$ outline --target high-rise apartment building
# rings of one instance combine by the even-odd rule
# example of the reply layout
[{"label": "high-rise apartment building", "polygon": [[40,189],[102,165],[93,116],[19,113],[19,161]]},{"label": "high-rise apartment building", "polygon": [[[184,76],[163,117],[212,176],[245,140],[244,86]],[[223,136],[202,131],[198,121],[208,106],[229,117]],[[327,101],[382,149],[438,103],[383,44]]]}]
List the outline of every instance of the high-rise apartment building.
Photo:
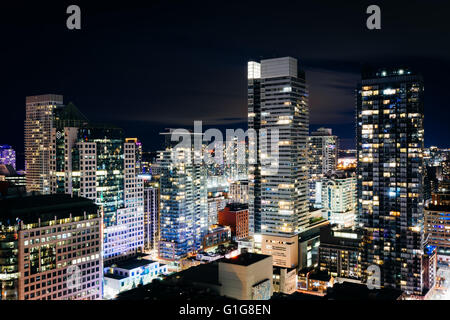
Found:
[{"label": "high-rise apartment building", "polygon": [[[254,233],[261,234],[261,160],[259,154],[253,155],[254,150],[258,150],[258,142],[249,140],[248,177],[249,201],[249,232],[252,236]],[[257,133],[261,128],[261,63],[253,61],[248,61],[248,74],[247,78],[248,82],[248,128],[256,131]]]},{"label": "high-rise apartment building", "polygon": [[224,156],[223,169],[223,176],[229,181],[237,181],[243,179],[247,179],[248,171],[248,149],[245,141],[240,139],[236,136],[232,137],[227,139],[224,143],[223,158]]},{"label": "high-rise apartment building", "polygon": [[320,203],[317,198],[320,194],[320,184],[325,174],[336,170],[338,157],[338,137],[332,134],[332,129],[326,128],[319,128],[319,129],[311,133],[308,139],[309,171],[309,199],[311,204],[320,207]]},{"label": "high-rise apartment building", "polygon": [[357,126],[357,158],[358,162],[357,177],[359,222],[367,231],[364,254],[365,268],[371,265],[378,265],[381,270],[381,286],[397,288],[408,293],[422,294],[422,259],[424,244],[422,182],[423,167],[422,156],[424,139],[423,118],[423,82],[422,77],[405,69],[365,72],[357,88],[356,118]]},{"label": "high-rise apartment building", "polygon": [[364,229],[358,228],[354,228],[332,227],[330,224],[320,228],[319,264],[320,271],[326,271],[334,277],[342,280],[361,281],[363,271],[361,257],[362,253],[361,246],[364,233]]},{"label": "high-rise apartment building", "polygon": [[159,257],[165,260],[178,262],[194,252],[200,249],[204,235],[208,232],[208,210],[205,166],[194,161],[194,156],[198,156],[193,144],[195,134],[187,133],[185,139],[191,139],[192,143],[176,147],[176,143],[170,141],[172,131],[166,134],[166,149],[159,152],[158,161],[161,168],[160,181],[160,232]]},{"label": "high-rise apartment building", "polygon": [[136,171],[136,175],[143,173],[143,157],[142,142],[137,138],[125,138],[125,142],[129,143],[133,143],[135,144],[136,156],[135,154],[136,162],[135,167]]},{"label": "high-rise apartment building", "polygon": [[102,224],[101,209],[90,200],[68,195],[44,195],[20,197],[11,197],[0,201],[0,300],[98,300],[102,298],[102,285],[103,263],[101,250],[102,246]]},{"label": "high-rise apartment building", "polygon": [[92,200],[102,208],[104,224],[104,238],[103,255],[106,263],[129,257],[143,250],[144,244],[144,212],[143,183],[136,173],[136,158],[138,146],[135,141],[125,142],[122,129],[106,125],[90,124],[73,104],[70,104],[55,113],[55,126],[51,130],[51,155],[50,163],[51,193],[66,193],[84,197]]},{"label": "high-rise apartment building", "polygon": [[311,174],[324,174],[330,171],[336,170],[337,163],[338,157],[338,153],[339,145],[337,136],[332,134],[332,129],[328,128],[320,128],[315,131],[311,133],[308,139],[309,143],[310,169]]},{"label": "high-rise apartment building", "polygon": [[[273,235],[292,236],[305,228],[309,224],[308,207],[308,172],[307,149],[309,125],[308,92],[303,71],[299,68],[297,60],[291,57],[268,59],[257,62],[252,61],[248,63],[248,122],[249,130],[256,130],[260,138],[258,142],[250,140],[249,151],[249,202],[250,228],[251,232]],[[278,158],[274,159],[272,154],[267,154],[277,146],[271,146],[272,140],[278,129]],[[251,153],[257,143],[256,159]],[[277,166],[277,170],[273,170],[273,166]],[[268,162],[271,167],[264,165]]]},{"label": "high-rise apartment building", "polygon": [[144,183],[144,245],[146,250],[151,251],[158,251],[159,238],[160,208],[160,188],[159,181],[149,180],[145,180]]},{"label": "high-rise apartment building", "polygon": [[62,106],[64,98],[60,95],[49,94],[47,95],[42,95],[26,97],[25,141],[25,165],[27,185],[26,188],[28,192],[36,191],[42,194],[50,194],[50,157],[51,129],[54,124],[54,110]]}]

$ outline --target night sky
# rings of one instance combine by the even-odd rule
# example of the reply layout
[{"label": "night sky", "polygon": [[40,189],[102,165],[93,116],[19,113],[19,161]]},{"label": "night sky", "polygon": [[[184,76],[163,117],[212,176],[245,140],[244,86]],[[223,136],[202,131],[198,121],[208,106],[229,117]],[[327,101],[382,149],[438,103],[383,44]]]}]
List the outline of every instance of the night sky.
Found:
[{"label": "night sky", "polygon": [[[203,120],[205,125],[223,128],[246,128],[247,108],[247,89],[246,68],[248,60],[286,56],[296,57],[305,70],[310,92],[310,129],[328,125],[340,136],[342,147],[354,147],[354,90],[364,63],[376,66],[408,66],[422,74],[425,80],[425,145],[450,146],[449,114],[450,36],[449,1],[291,1],[148,1],[144,3],[128,0],[117,3],[73,0],[52,3],[44,1],[17,1],[13,4],[2,3],[0,22],[1,101],[0,144],[12,144],[19,154],[19,169],[23,164],[23,123],[25,116],[25,96],[49,93],[63,94],[65,103],[72,102],[92,121],[111,123],[124,128],[127,136],[141,138],[145,150],[157,150],[161,142],[158,133],[167,127],[191,127],[194,120]],[[80,5],[82,14],[81,30],[67,30],[66,25],[66,7],[71,4]],[[378,4],[381,8],[381,30],[367,30],[365,9],[371,4]]]}]

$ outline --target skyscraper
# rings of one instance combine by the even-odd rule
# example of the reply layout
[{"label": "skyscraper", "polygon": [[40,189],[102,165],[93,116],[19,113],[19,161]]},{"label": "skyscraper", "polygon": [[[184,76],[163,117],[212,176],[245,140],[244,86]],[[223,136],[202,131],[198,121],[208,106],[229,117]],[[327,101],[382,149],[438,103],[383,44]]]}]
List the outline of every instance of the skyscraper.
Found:
[{"label": "skyscraper", "polygon": [[[206,179],[206,167],[200,163],[195,163],[194,158],[195,152],[192,144],[175,147],[176,143],[170,141],[171,132],[166,133],[166,149],[159,152],[158,161],[161,167],[160,184],[160,232],[159,257],[165,260],[178,262],[200,248],[204,236],[208,231],[208,213]],[[195,134],[187,133],[185,138],[190,139]]]},{"label": "skyscraper", "polygon": [[144,249],[144,212],[143,183],[141,179],[137,177],[136,160],[138,145],[134,141],[126,142],[121,128],[90,123],[72,103],[64,108],[55,112],[54,128],[51,129],[51,157],[50,162],[51,192],[72,194],[84,197],[95,201],[103,209],[104,235],[103,257],[106,263],[129,257]]},{"label": "skyscraper", "polygon": [[51,94],[46,95],[32,96],[26,97],[25,141],[25,162],[26,178],[27,184],[26,188],[28,192],[35,191],[44,194],[50,194],[50,178],[49,174],[50,168],[50,157],[51,129],[54,123],[54,113],[55,109],[62,106],[63,102],[63,96]]},{"label": "skyscraper", "polygon": [[325,174],[336,170],[338,155],[338,137],[332,134],[332,129],[326,128],[319,128],[319,129],[311,133],[308,139],[309,143],[309,147],[308,151],[309,157],[309,199],[311,204],[315,204],[317,206],[321,206],[316,202],[319,202],[316,196],[320,197],[321,181]]},{"label": "skyscraper", "polygon": [[359,222],[366,230],[364,257],[365,268],[371,265],[378,265],[381,270],[381,287],[393,287],[409,293],[422,294],[422,288],[423,218],[422,179],[423,170],[422,157],[424,139],[423,120],[423,82],[422,77],[405,69],[396,69],[364,73],[357,89],[356,121],[357,125],[357,158],[358,162],[357,177]]},{"label": "skyscraper", "polygon": [[135,164],[136,170],[136,175],[141,174],[143,169],[142,167],[143,153],[142,146],[142,142],[137,138],[127,138],[126,137],[125,142],[130,143],[134,143],[136,147],[136,166]]},{"label": "skyscraper", "polygon": [[[249,198],[249,232],[251,235],[255,233],[261,233],[261,162],[258,154],[254,155],[249,151],[253,150],[258,149],[258,142],[249,139],[249,150],[248,176]],[[257,62],[251,61],[248,64],[248,128],[258,132],[261,127],[261,64]]]},{"label": "skyscraper", "polygon": [[144,182],[144,245],[146,250],[158,252],[159,236],[160,205],[160,190],[159,181],[147,179]]},{"label": "skyscraper", "polygon": [[[265,170],[263,162],[269,157],[264,150],[270,150],[271,139],[259,139],[257,147],[257,157],[249,166],[249,203],[250,225],[251,231],[257,233],[286,236],[291,236],[303,230],[309,224],[308,209],[308,174],[307,151],[309,124],[308,91],[306,86],[304,73],[299,67],[296,59],[288,57],[248,62],[248,122],[249,130],[253,129],[261,133],[267,130],[267,136],[271,136],[277,129],[279,133],[278,149],[278,159],[272,159],[272,164],[278,164],[278,170]],[[249,149],[255,146],[250,145]]]}]

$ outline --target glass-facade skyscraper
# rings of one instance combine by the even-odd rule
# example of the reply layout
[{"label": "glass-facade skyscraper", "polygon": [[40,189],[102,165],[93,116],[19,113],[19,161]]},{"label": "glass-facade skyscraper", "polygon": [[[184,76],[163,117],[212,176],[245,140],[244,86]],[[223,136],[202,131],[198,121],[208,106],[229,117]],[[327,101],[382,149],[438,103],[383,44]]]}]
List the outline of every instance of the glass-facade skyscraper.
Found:
[{"label": "glass-facade skyscraper", "polygon": [[106,263],[129,257],[143,250],[144,244],[144,215],[143,182],[137,175],[137,164],[136,157],[140,146],[134,141],[126,142],[123,133],[123,129],[112,126],[90,123],[72,103],[55,111],[54,128],[51,129],[51,156],[50,163],[51,193],[66,193],[84,197],[92,200],[102,208],[104,240],[103,256]]},{"label": "glass-facade skyscraper", "polygon": [[408,293],[422,294],[422,259],[424,243],[423,234],[423,202],[422,189],[423,161],[422,156],[424,140],[423,117],[423,95],[424,89],[422,77],[406,69],[395,69],[363,73],[362,80],[357,86],[356,120],[357,124],[357,158],[358,162],[357,177],[359,224],[366,229],[364,256],[365,269],[373,264],[379,266],[381,271],[381,286],[397,288]]}]

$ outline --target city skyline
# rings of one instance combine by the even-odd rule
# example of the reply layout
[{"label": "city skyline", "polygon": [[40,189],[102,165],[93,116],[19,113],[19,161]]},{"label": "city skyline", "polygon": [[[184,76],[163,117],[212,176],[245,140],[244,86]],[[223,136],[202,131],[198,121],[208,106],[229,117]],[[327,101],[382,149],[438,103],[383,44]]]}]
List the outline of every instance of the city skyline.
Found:
[{"label": "city skyline", "polygon": [[[450,70],[449,43],[441,40],[450,25],[439,20],[447,6],[437,0],[424,8],[419,2],[389,3],[288,3],[230,2],[225,4],[150,2],[141,5],[131,0],[123,6],[86,3],[49,5],[8,4],[9,15],[0,16],[0,26],[13,27],[4,35],[7,45],[0,55],[5,62],[3,118],[0,127],[0,300],[99,300],[186,301],[245,300],[273,303],[282,300],[450,300],[450,134],[446,76]],[[180,316],[226,311],[205,307],[172,307]],[[417,18],[433,11],[435,17]]]}]

